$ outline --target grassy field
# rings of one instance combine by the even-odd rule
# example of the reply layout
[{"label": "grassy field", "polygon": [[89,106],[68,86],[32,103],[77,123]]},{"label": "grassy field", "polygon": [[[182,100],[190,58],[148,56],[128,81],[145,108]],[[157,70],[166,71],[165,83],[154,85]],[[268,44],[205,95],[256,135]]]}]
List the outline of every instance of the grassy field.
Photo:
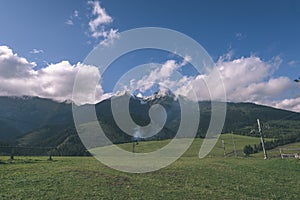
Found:
[{"label": "grassy field", "polygon": [[[16,157],[15,161],[10,161],[8,157],[0,157],[0,199],[300,199],[300,160],[274,158],[264,161],[260,153],[248,158],[243,157],[242,148],[247,144],[259,144],[259,138],[252,138],[234,135],[234,138],[239,157],[234,157],[232,153],[224,159],[223,150],[220,140],[210,155],[203,159],[197,158],[202,139],[196,139],[190,149],[179,159],[168,167],[154,172],[143,174],[129,174],[110,169],[91,157],[54,157],[54,161],[48,161],[46,157]],[[141,142],[136,147],[136,152],[148,152],[168,143],[170,141],[160,141],[158,142]],[[228,153],[233,151],[232,135],[222,135]],[[122,148],[131,150],[131,144],[121,144]]]}]

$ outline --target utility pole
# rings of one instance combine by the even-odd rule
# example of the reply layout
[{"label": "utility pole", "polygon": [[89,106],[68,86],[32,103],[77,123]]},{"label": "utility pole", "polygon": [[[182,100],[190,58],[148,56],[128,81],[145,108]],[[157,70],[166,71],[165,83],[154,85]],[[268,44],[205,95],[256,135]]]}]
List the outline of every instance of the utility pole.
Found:
[{"label": "utility pole", "polygon": [[226,157],[226,153],[225,144],[224,140],[222,140],[222,146],[224,150],[224,157]]},{"label": "utility pole", "polygon": [[11,152],[10,159],[13,160],[14,160],[14,149],[15,148],[11,147]]},{"label": "utility pole", "polygon": [[132,153],[135,153],[135,141],[133,141],[132,144]]},{"label": "utility pole", "polygon": [[237,156],[237,154],[235,140],[233,135],[233,131],[232,133],[232,139],[234,147],[234,154],[236,158]]},{"label": "utility pole", "polygon": [[259,132],[261,137],[261,142],[263,150],[264,155],[264,159],[267,159],[267,153],[265,149],[264,143],[264,139],[261,127],[259,119],[257,119],[258,127]]}]

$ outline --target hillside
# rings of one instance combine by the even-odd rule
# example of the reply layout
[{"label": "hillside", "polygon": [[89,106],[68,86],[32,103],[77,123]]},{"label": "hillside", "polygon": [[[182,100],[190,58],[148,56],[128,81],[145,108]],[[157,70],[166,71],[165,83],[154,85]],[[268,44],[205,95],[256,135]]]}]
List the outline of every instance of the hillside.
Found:
[{"label": "hillside", "polygon": [[26,97],[0,97],[0,139],[6,138],[7,139],[14,139],[19,136],[26,133],[34,131],[44,126],[59,125],[64,125],[72,122],[71,105],[64,103],[59,103],[52,100],[35,97]]},{"label": "hillside", "polygon": [[[0,97],[0,141],[21,146],[49,146],[58,147],[61,151],[63,155],[78,155],[78,152],[84,153],[84,149],[74,127],[71,104],[65,102],[61,103],[46,99],[34,97],[25,97],[21,98],[9,97]],[[258,136],[256,120],[258,117],[262,122],[264,126],[263,131],[267,137],[277,138],[286,136],[293,137],[299,137],[300,119],[300,113],[293,112],[255,104],[251,103],[227,103],[227,110],[223,133],[233,132],[237,134]],[[143,99],[134,96],[130,96],[130,114],[135,123],[141,126],[147,125],[150,121],[148,112],[151,105],[158,104],[164,106],[167,114],[167,120],[163,129],[157,134],[147,140],[160,140],[173,138],[177,131],[180,121],[180,107],[179,103],[172,94],[154,94],[153,96]],[[115,143],[131,142],[132,138],[119,129],[113,118],[111,110],[111,99],[107,99],[95,105],[96,112],[101,126],[108,137]],[[204,137],[210,120],[211,110],[211,103],[207,101],[205,102],[199,102],[200,112],[200,121],[197,133],[197,137]],[[128,98],[125,93],[114,98]],[[94,106],[92,105],[83,105],[86,106]]]}]

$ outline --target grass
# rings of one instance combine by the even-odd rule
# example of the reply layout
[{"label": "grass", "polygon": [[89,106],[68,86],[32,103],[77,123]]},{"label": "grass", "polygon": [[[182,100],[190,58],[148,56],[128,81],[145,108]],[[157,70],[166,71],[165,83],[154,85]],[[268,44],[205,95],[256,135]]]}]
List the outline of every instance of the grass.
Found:
[{"label": "grass", "polygon": [[[282,152],[282,153],[287,154],[294,154],[296,153],[300,155],[300,142],[296,143],[295,143],[284,145],[285,146],[280,146],[274,149],[268,151],[268,156],[273,157],[279,156],[280,154],[280,148],[281,148],[285,149]],[[287,149],[291,149],[292,150],[287,150]]]},{"label": "grass", "polygon": [[[168,167],[154,172],[143,174],[131,174],[117,171],[109,168],[99,162],[92,157],[54,157],[54,161],[48,161],[46,157],[16,157],[15,161],[10,161],[8,157],[0,157],[0,199],[127,199],[243,199],[300,199],[299,187],[300,183],[300,160],[292,159],[275,159],[263,160],[260,154],[246,159],[242,154],[242,148],[247,144],[258,144],[260,139],[234,135],[239,156],[235,158],[232,154],[224,159],[221,139],[210,154],[205,159],[199,159],[198,154],[202,139],[196,139],[188,151],[179,159]],[[159,141],[155,142],[141,142],[136,147],[136,151],[143,152],[148,152],[168,143],[170,141]],[[225,142],[227,152],[233,151],[232,134],[220,136]],[[130,150],[132,144],[121,144],[122,148]]]}]

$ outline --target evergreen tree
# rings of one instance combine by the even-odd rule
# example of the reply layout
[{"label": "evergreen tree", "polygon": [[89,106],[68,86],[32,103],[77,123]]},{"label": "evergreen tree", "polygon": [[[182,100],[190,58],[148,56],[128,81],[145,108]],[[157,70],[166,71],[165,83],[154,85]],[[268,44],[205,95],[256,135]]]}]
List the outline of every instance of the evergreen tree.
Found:
[{"label": "evergreen tree", "polygon": [[251,145],[247,145],[243,148],[245,149],[243,150],[246,156],[250,156],[249,155],[254,153],[254,150],[252,146]]}]

